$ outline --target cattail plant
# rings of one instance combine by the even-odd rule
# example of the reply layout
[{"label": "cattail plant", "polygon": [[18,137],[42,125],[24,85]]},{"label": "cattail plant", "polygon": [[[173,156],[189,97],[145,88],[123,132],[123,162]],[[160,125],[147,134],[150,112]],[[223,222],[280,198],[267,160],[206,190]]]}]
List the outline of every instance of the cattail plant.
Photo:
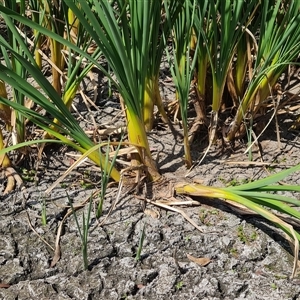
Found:
[{"label": "cattail plant", "polygon": [[[58,124],[52,120],[17,102],[11,101],[4,97],[0,97],[2,103],[10,107],[19,113],[24,118],[29,120],[48,132],[49,136],[54,136],[57,140],[40,140],[41,143],[50,142],[63,143],[73,148],[82,153],[84,153],[89,149],[95,145],[85,133],[67,107],[60,96],[48,80],[44,77],[36,63],[34,56],[25,45],[23,50],[27,56],[27,59],[21,55],[11,46],[0,37],[0,45],[6,49],[15,60],[25,68],[29,75],[33,78],[40,88],[39,90],[36,89],[16,72],[4,65],[0,63],[0,80],[11,86],[23,96],[28,98],[49,113],[49,115],[58,120]],[[48,33],[52,38],[57,37],[61,39],[60,42],[64,40],[62,37],[35,23],[19,15],[18,13],[3,6],[0,6],[0,10],[7,19],[7,25],[11,21],[9,16],[13,16],[20,21],[36,27],[41,32]],[[98,166],[105,166],[105,157],[100,151],[95,151],[89,154],[89,158],[94,161]],[[27,141],[7,148],[6,150],[11,150],[30,145],[37,142],[31,141]],[[114,180],[119,181],[121,176],[118,171],[113,167],[110,174]],[[15,31],[16,38],[21,40],[19,33]],[[110,169],[110,162],[106,165]],[[68,45],[73,45],[70,41]]]},{"label": "cattail plant", "polygon": [[197,114],[197,121],[207,124],[208,123],[206,115],[206,107],[205,103],[208,102],[206,92],[207,76],[209,69],[209,59],[208,55],[212,50],[212,38],[213,34],[212,25],[212,20],[210,17],[210,9],[209,0],[206,0],[201,3],[197,1],[193,25],[194,35],[191,37],[195,40],[194,45],[198,40],[198,46],[197,50],[195,54],[197,57],[197,70],[195,73],[196,84],[197,98],[198,103],[194,106]]},{"label": "cattail plant", "polygon": [[[212,107],[210,128],[209,145],[202,159],[204,158],[211,146],[215,138],[217,130],[219,111],[223,102],[223,94],[228,72],[230,66],[235,52],[235,48],[237,43],[241,37],[242,32],[248,18],[254,6],[254,1],[247,2],[241,1],[219,1],[211,0],[210,3],[211,16],[209,17],[212,19],[211,26],[212,33],[208,31],[201,30],[206,46],[212,74]],[[207,20],[208,23],[210,19]]]},{"label": "cattail plant", "polygon": [[[40,9],[39,13],[44,17],[41,23],[44,27],[49,29],[49,30],[58,34],[63,37],[65,33],[65,20],[67,20],[67,8],[64,1],[55,1],[47,0],[40,2],[39,7]],[[50,58],[52,62],[52,82],[53,86],[58,94],[62,93],[61,73],[64,70],[65,62],[62,52],[65,45],[47,35],[47,38],[51,55]]]},{"label": "cattail plant", "polygon": [[[42,56],[40,52],[38,51],[42,48],[43,38],[43,37],[37,30],[33,29],[33,34],[34,38],[35,48],[34,56],[37,64],[40,69],[42,69]],[[32,20],[37,23],[40,24],[41,21],[42,23],[43,17],[42,11],[40,8],[40,3],[42,2],[35,0],[29,0],[29,6],[31,10]]]},{"label": "cattail plant", "polygon": [[[176,94],[178,98],[182,121],[184,140],[185,162],[189,169],[192,165],[192,160],[190,151],[190,147],[188,135],[188,129],[187,114],[191,81],[192,78],[197,57],[195,56],[191,60],[191,45],[190,43],[193,32],[193,26],[192,28],[195,12],[195,1],[190,2],[186,1],[183,6],[183,8],[174,24],[174,35],[173,50],[174,64],[171,63],[171,70],[176,89]],[[169,61],[171,61],[171,58],[167,50]],[[196,45],[196,52],[198,48]]]},{"label": "cattail plant", "polygon": [[[138,155],[133,155],[135,160],[139,163],[142,163],[148,167],[149,177],[154,180],[160,178],[157,168],[151,156],[150,150],[146,134],[145,123],[149,124],[149,130],[151,127],[152,121],[148,118],[149,112],[153,113],[153,103],[147,93],[154,94],[152,89],[156,89],[157,66],[151,71],[148,64],[153,63],[153,54],[151,54],[157,43],[155,39],[158,35],[158,29],[160,25],[158,21],[157,15],[161,10],[161,1],[130,1],[120,0],[113,4],[107,1],[95,2],[93,6],[85,2],[80,4],[82,9],[77,8],[77,1],[67,2],[68,6],[75,14],[85,28],[91,35],[105,57],[110,67],[116,78],[115,84],[126,107],[126,115],[129,140],[138,146]],[[166,13],[166,18],[170,17],[169,13]]]},{"label": "cattail plant", "polygon": [[[256,58],[252,77],[244,94],[240,101],[239,107],[232,123],[231,123],[227,137],[229,140],[233,140],[243,121],[246,114],[253,119],[262,106],[267,97],[272,93],[272,89],[288,64],[297,58],[300,52],[300,29],[298,25],[300,21],[300,3],[297,1],[276,1],[265,1],[260,4],[259,14],[260,22],[258,48],[255,53]],[[253,36],[258,33],[252,32]]]}]

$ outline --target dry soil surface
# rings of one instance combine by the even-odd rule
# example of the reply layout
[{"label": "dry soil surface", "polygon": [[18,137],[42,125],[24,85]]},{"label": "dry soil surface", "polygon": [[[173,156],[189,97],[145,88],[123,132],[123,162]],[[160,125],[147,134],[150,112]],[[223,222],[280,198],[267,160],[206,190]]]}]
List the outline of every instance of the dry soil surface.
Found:
[{"label": "dry soil surface", "polygon": [[[55,146],[47,148],[36,174],[37,183],[27,181],[25,190],[17,191],[0,199],[0,283],[10,286],[0,288],[0,299],[10,300],[49,299],[91,299],[115,300],[120,299],[277,299],[300,299],[300,277],[290,280],[293,259],[291,250],[281,231],[260,217],[235,211],[220,200],[195,199],[199,205],[179,207],[200,227],[201,231],[186,221],[180,213],[158,208],[151,204],[144,205],[144,200],[124,188],[118,201],[103,225],[99,225],[92,210],[88,238],[88,270],[84,270],[81,249],[81,239],[73,214],[64,219],[60,241],[61,259],[51,267],[54,256],[56,234],[68,210],[69,199],[76,205],[89,199],[93,193],[100,190],[100,171],[88,162],[71,172],[49,195],[45,195],[45,190],[75,162],[71,150]],[[192,181],[199,180],[205,185],[222,186],[237,184],[263,177],[300,163],[299,150],[300,142],[298,133],[287,130],[293,120],[286,117],[280,121],[280,150],[276,137],[274,121],[260,139],[261,153],[255,145],[253,151],[253,161],[258,164],[249,164],[245,142],[238,141],[233,150],[228,149],[223,151],[220,145],[214,145],[203,163],[192,171],[188,180]],[[176,139],[168,128],[158,123],[149,135],[152,150],[161,172],[170,182],[183,181],[186,172],[183,159],[183,146],[179,135]],[[75,104],[80,113],[73,112],[85,128],[93,127],[92,116],[97,124],[124,125],[120,107],[114,94],[108,101],[99,89],[98,110],[93,109],[89,112],[80,100]],[[100,223],[106,217],[116,201],[117,186],[108,187]],[[200,142],[205,138],[205,130],[195,138],[192,148],[194,161],[198,158],[206,145]],[[140,260],[135,260],[143,227],[145,234]],[[80,227],[88,209],[86,205],[76,212]],[[285,179],[289,183],[300,184],[300,173]],[[48,223],[42,226],[41,215],[43,205],[46,209]],[[202,258],[202,265],[193,261],[191,257]],[[260,164],[261,160],[273,164],[265,168]],[[168,185],[160,187],[168,195]],[[190,198],[176,196],[178,200],[185,201]],[[98,202],[100,197],[94,195],[92,201]],[[34,174],[27,174],[28,179],[34,179]],[[87,83],[84,90],[89,90]]]}]

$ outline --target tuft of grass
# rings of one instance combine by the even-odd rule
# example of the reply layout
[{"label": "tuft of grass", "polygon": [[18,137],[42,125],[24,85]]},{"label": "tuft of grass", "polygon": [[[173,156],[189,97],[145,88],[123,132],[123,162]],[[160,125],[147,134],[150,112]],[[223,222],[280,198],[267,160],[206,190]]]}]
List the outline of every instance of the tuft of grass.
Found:
[{"label": "tuft of grass", "polygon": [[145,224],[144,224],[142,229],[140,233],[139,243],[135,259],[138,261],[141,259],[141,252],[143,247],[143,243],[145,238]]},{"label": "tuft of grass", "polygon": [[67,195],[72,211],[81,240],[81,246],[83,261],[84,269],[87,270],[88,268],[88,256],[87,252],[88,248],[88,237],[89,225],[91,216],[92,204],[92,195],[91,195],[88,208],[88,213],[86,218],[84,213],[83,211],[82,220],[83,218],[81,227],[78,221],[77,215],[74,208],[71,200],[67,193]]},{"label": "tuft of grass", "polygon": [[41,221],[41,222],[43,226],[46,226],[47,224],[47,220],[46,205],[46,200],[43,196],[42,205]]},{"label": "tuft of grass", "polygon": [[175,286],[177,290],[181,290],[183,288],[184,284],[184,282],[182,281],[178,281],[180,282],[177,282]]},{"label": "tuft of grass", "polygon": [[234,257],[238,256],[238,250],[235,248],[231,248],[229,251],[231,255],[235,256]]},{"label": "tuft of grass", "polygon": [[122,134],[121,138],[114,155],[112,159],[112,162],[109,167],[109,154],[110,142],[108,141],[106,148],[105,158],[104,162],[104,166],[101,165],[102,176],[101,181],[101,189],[100,198],[97,209],[96,214],[96,218],[100,218],[101,214],[102,216],[104,198],[106,193],[107,188],[110,176],[111,176],[112,169],[115,164],[117,157],[119,151],[122,143],[123,137],[124,135]]},{"label": "tuft of grass", "polygon": [[277,283],[272,282],[274,283],[270,283],[272,284],[270,285],[272,289],[276,290],[278,288],[276,284]]}]

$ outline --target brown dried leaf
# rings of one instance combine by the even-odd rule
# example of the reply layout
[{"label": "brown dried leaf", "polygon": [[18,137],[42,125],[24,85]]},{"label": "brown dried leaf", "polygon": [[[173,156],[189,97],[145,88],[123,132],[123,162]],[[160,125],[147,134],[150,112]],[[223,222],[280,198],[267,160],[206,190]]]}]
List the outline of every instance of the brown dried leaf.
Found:
[{"label": "brown dried leaf", "polygon": [[51,263],[51,268],[55,266],[58,261],[60,260],[61,254],[60,250],[60,246],[61,245],[57,244],[55,249],[54,256]]},{"label": "brown dried leaf", "polygon": [[0,283],[0,288],[8,288],[11,286],[8,284]]},{"label": "brown dried leaf", "polygon": [[15,187],[15,181],[13,173],[11,172],[11,168],[6,168],[5,173],[5,175],[7,179],[7,184],[5,189],[3,193],[3,195],[5,195],[13,191]]},{"label": "brown dried leaf", "polygon": [[209,264],[212,261],[209,258],[205,257],[197,258],[192,256],[188,254],[187,253],[187,258],[191,261],[192,261],[201,266],[205,266]]},{"label": "brown dried leaf", "polygon": [[146,286],[142,284],[138,284],[137,287],[139,289],[141,289],[145,287]]},{"label": "brown dried leaf", "polygon": [[160,216],[159,212],[151,209],[145,209],[144,212],[145,214],[150,216],[155,219],[161,218],[160,217]]}]

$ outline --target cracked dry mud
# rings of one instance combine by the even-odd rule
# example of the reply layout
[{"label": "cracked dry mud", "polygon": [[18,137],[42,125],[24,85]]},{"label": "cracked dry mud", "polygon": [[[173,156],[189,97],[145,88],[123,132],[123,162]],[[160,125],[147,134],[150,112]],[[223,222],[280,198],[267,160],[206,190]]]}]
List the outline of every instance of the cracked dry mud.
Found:
[{"label": "cracked dry mud", "polygon": [[[42,194],[50,185],[72,162],[60,148],[47,154],[40,167],[40,181],[38,186],[29,186],[26,191],[13,193],[1,200],[0,239],[0,282],[10,284],[10,288],[0,288],[0,299],[146,299],[300,299],[300,279],[289,280],[292,268],[292,255],[288,244],[279,230],[257,216],[243,216],[218,201],[199,199],[199,206],[188,207],[184,208],[185,212],[200,226],[203,232],[198,231],[179,214],[147,205],[147,209],[158,214],[144,214],[142,207],[142,201],[129,194],[123,196],[103,226],[98,226],[92,217],[88,244],[89,270],[84,271],[81,253],[81,241],[73,216],[67,218],[61,240],[61,258],[52,269],[50,265],[54,253],[31,229],[28,222],[27,213],[35,230],[54,248],[57,229],[66,211],[63,207],[68,204],[66,192],[75,204],[89,198],[94,189],[84,189],[79,183],[88,168],[92,171],[88,174],[93,182],[99,181],[99,172],[92,169],[91,165],[81,167],[71,175],[47,197]],[[221,186],[249,178],[257,178],[267,175],[261,166],[237,165],[225,164],[219,161],[228,157],[218,155],[212,150],[205,163],[194,170],[192,176],[206,184]],[[162,148],[159,157],[159,167],[168,179],[183,178],[185,171],[182,161],[182,147],[167,130],[163,129],[150,133],[150,140],[154,147],[159,147],[154,141],[160,141]],[[277,142],[273,140],[263,141],[263,157],[265,161],[276,161],[278,165],[273,172],[290,165],[298,163],[299,141],[297,135],[285,132],[288,138],[282,137],[283,149],[276,154]],[[115,200],[116,187],[110,187],[104,205],[104,217]],[[144,225],[146,235],[139,262],[135,258],[141,232]],[[245,147],[241,146],[231,157],[236,161],[247,161],[246,155],[242,154]],[[187,254],[197,258],[208,258],[211,262],[203,267],[187,258]],[[47,226],[41,226],[41,209],[43,201],[46,201],[47,215]],[[300,173],[288,178],[288,182],[299,184]],[[76,212],[81,225],[83,211],[88,212],[86,207]],[[193,155],[199,155],[197,147],[193,147]],[[26,210],[21,207],[26,197]],[[255,160],[258,160],[258,153],[254,152]]]},{"label": "cracked dry mud", "polygon": [[[46,197],[45,191],[75,160],[67,155],[71,149],[48,148],[38,169],[38,184],[28,183],[25,191],[18,191],[2,198],[0,202],[0,284],[9,284],[8,288],[0,288],[0,299],[10,300],[49,299],[108,299],[272,299],[300,299],[300,277],[289,279],[292,269],[293,259],[291,250],[282,232],[263,219],[254,215],[245,215],[233,210],[219,200],[197,199],[199,206],[182,207],[188,216],[201,228],[202,233],[177,213],[161,209],[148,204],[144,213],[143,202],[132,193],[123,192],[121,198],[103,226],[98,226],[93,214],[88,239],[88,252],[89,270],[84,271],[81,250],[81,241],[73,215],[66,219],[60,241],[61,257],[54,267],[50,267],[54,254],[53,249],[58,228],[65,214],[68,203],[67,193],[75,205],[89,198],[95,190],[99,190],[100,171],[88,163],[75,170]],[[222,186],[229,184],[238,184],[248,179],[256,179],[266,176],[268,171],[273,173],[300,162],[299,153],[300,141],[297,133],[287,131],[293,120],[280,121],[281,149],[279,151],[273,123],[261,138],[263,161],[277,163],[265,169],[260,165],[249,165],[247,155],[243,153],[246,148],[241,142],[237,144],[234,152],[220,152],[220,147],[216,145],[209,153],[202,165],[195,168],[191,174],[191,180],[200,181],[207,185]],[[183,180],[186,171],[183,161],[183,147],[180,138],[175,138],[165,126],[157,126],[149,135],[151,148],[157,157],[161,173],[173,182]],[[111,116],[116,116],[121,110],[115,99],[104,104],[99,111],[92,111],[93,116],[98,124],[111,123]],[[115,201],[117,188],[113,186],[108,189],[104,205],[103,219]],[[203,149],[199,142],[204,134],[194,141],[192,148],[193,159],[197,159]],[[135,258],[141,233],[145,224],[145,238],[139,262]],[[286,183],[300,184],[300,173],[296,173],[286,179]],[[209,263],[202,266],[190,260],[188,256],[208,259]],[[47,226],[41,224],[42,203],[46,203]],[[87,206],[76,212],[81,225],[84,211],[87,216]],[[262,157],[254,146],[254,161],[259,162]],[[28,215],[33,228],[51,247],[45,244],[29,226]],[[81,116],[88,120],[90,113],[81,107]],[[124,120],[119,117],[113,121],[115,125],[124,125]],[[82,120],[82,125],[89,129],[88,123]],[[225,160],[233,160],[234,164],[224,163]],[[92,183],[92,188],[85,184],[88,180]]]}]

